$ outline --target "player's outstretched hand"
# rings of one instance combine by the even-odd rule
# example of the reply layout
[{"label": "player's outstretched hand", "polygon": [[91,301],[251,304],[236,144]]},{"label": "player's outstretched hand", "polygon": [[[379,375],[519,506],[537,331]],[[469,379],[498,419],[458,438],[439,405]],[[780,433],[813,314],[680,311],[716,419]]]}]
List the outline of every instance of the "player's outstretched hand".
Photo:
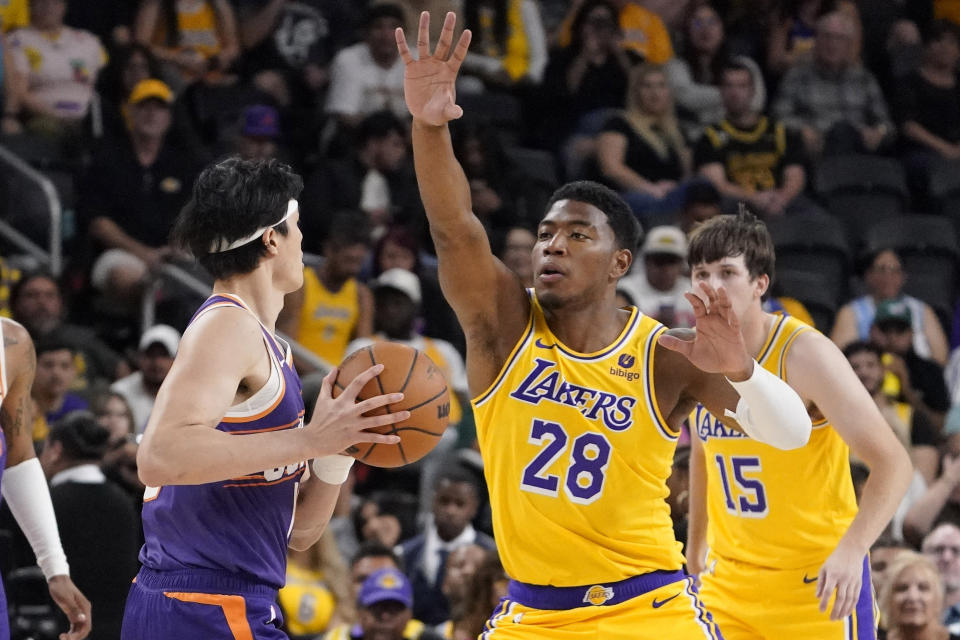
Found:
[{"label": "player's outstretched hand", "polygon": [[470,30],[464,30],[451,54],[451,47],[456,19],[455,14],[450,12],[446,15],[441,34],[434,53],[430,56],[429,30],[430,14],[424,10],[420,16],[417,43],[418,59],[414,59],[410,51],[402,28],[397,28],[395,33],[398,50],[405,64],[404,91],[407,106],[414,118],[435,126],[439,126],[462,116],[464,110],[456,104],[455,81],[461,65],[467,53],[471,37]]},{"label": "player's outstretched hand", "polygon": [[825,612],[834,593],[836,597],[830,616],[831,620],[841,620],[852,613],[859,598],[862,584],[864,553],[849,549],[840,544],[833,552],[824,563],[819,572],[816,592],[816,596],[820,601],[820,611]]},{"label": "player's outstretched hand", "polygon": [[355,377],[337,398],[333,397],[333,386],[339,370],[334,369],[324,377],[311,422],[307,427],[315,432],[316,449],[309,452],[311,458],[340,453],[356,443],[395,444],[401,440],[398,436],[379,434],[368,429],[406,420],[410,415],[408,410],[367,417],[362,414],[386,405],[399,402],[404,398],[402,393],[379,395],[357,402],[357,396],[367,383],[382,372],[383,364],[376,364]]},{"label": "player's outstretched hand", "polygon": [[70,623],[70,628],[68,632],[59,634],[60,640],[82,640],[87,637],[92,628],[92,622],[91,605],[89,601],[79,590],[67,575],[58,575],[51,578],[48,583],[49,593],[54,601],[67,617]]},{"label": "player's outstretched hand", "polygon": [[694,308],[696,320],[696,331],[691,333],[692,339],[679,338],[676,332],[669,332],[659,337],[659,344],[684,355],[696,366],[705,372],[727,374],[730,378],[747,379],[753,372],[753,360],[747,352],[736,314],[724,288],[715,289],[705,282],[700,282],[699,286],[707,303],[699,296],[689,292],[684,295]]}]

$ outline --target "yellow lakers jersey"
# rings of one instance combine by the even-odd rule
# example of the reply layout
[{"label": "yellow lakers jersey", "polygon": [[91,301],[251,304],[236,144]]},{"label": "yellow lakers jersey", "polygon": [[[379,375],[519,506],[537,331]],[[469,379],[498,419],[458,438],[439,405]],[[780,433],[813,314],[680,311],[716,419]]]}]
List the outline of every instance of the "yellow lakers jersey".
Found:
[{"label": "yellow lakers jersey", "polygon": [[600,351],[583,355],[566,347],[551,333],[535,295],[531,294],[531,315],[524,333],[494,383],[473,401],[480,449],[487,464],[485,470],[494,517],[494,530],[504,567],[513,579],[540,585],[577,586],[616,581],[655,570],[677,570],[683,561],[665,499],[678,432],[671,430],[656,407],[652,375],[656,340],[666,327],[633,309],[628,324],[612,345]]},{"label": "yellow lakers jersey", "polygon": [[[815,419],[808,444],[799,449],[784,451],[752,439],[722,424],[701,405],[696,408],[691,418],[692,437],[698,437],[704,446],[707,482],[708,542],[711,552],[722,557],[760,566],[781,569],[801,568],[822,562],[829,556],[857,513],[850,471],[848,446],[825,419]],[[757,361],[768,371],[786,381],[785,360],[790,348],[801,333],[816,330],[790,316],[778,316]]]},{"label": "yellow lakers jersey", "polygon": [[359,316],[359,303],[356,279],[349,278],[337,292],[330,292],[322,283],[313,268],[307,267],[304,270],[304,300],[299,319],[299,332],[297,339],[302,345],[332,364],[339,363],[344,356],[347,345],[353,336]]},{"label": "yellow lakers jersey", "polygon": [[286,585],[279,590],[277,599],[283,611],[289,633],[299,636],[322,633],[327,628],[336,608],[336,601],[333,594],[324,582],[322,572],[314,571],[288,561],[286,573]]}]

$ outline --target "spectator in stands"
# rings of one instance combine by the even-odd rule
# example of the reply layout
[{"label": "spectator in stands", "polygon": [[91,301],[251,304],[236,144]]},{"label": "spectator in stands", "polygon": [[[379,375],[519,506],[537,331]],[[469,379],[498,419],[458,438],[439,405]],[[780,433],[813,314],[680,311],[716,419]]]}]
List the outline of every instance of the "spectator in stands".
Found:
[{"label": "spectator in stands", "polygon": [[895,559],[888,571],[888,579],[885,589],[880,595],[880,608],[887,627],[886,640],[954,640],[959,637],[950,633],[940,621],[940,611],[944,602],[944,588],[933,562],[918,553],[905,551]]},{"label": "spectator in stands", "polygon": [[950,405],[941,366],[932,360],[916,355],[913,344],[912,312],[908,304],[902,301],[886,302],[879,303],[870,333],[871,340],[886,352],[885,361],[887,368],[896,378],[895,383],[900,395],[918,411],[923,412],[938,429],[942,428],[946,412]]},{"label": "spectator in stands", "polygon": [[936,159],[953,160],[960,159],[960,87],[957,76],[960,59],[960,26],[944,20],[938,20],[927,29],[924,40],[924,55],[919,69],[897,82],[895,106],[906,153],[905,163],[912,190],[925,198],[930,167]]},{"label": "spectator in stands", "polygon": [[52,425],[40,456],[40,462],[49,481],[51,498],[59,527],[64,550],[70,561],[71,574],[76,584],[90,600],[97,617],[88,640],[113,640],[119,638],[125,601],[129,586],[138,569],[139,534],[140,522],[138,514],[126,494],[104,476],[99,464],[108,446],[110,434],[89,411],[77,411],[69,414]]},{"label": "spectator in stands", "polygon": [[239,134],[236,144],[236,152],[243,160],[265,160],[277,157],[280,148],[278,142],[281,135],[280,116],[277,110],[270,105],[250,105],[242,112]]},{"label": "spectator in stands", "polygon": [[139,371],[117,381],[111,386],[111,390],[123,396],[133,411],[136,434],[142,434],[149,418],[159,389],[170,369],[179,346],[181,334],[171,326],[159,324],[149,328],[142,335],[139,342]]},{"label": "spectator in stands", "polygon": [[92,285],[111,299],[130,304],[139,304],[139,295],[147,274],[174,256],[168,244],[169,230],[176,215],[189,197],[190,189],[202,162],[171,135],[173,93],[167,85],[157,79],[146,79],[136,85],[128,100],[129,131],[122,139],[106,138],[96,151],[86,176],[78,207],[79,216],[88,226],[90,235],[104,251],[94,263],[90,276]]},{"label": "spectator in stands", "polygon": [[[445,638],[453,640],[457,638],[472,639],[478,636],[480,632],[473,630],[477,627],[476,622],[470,618],[469,614],[476,604],[470,599],[473,581],[479,568],[483,563],[487,554],[492,552],[477,544],[471,544],[452,550],[446,560],[441,590],[449,605],[450,619],[436,626],[436,630]],[[481,629],[485,619],[479,621]]]},{"label": "spectator in stands", "polygon": [[351,585],[351,596],[355,601],[363,584],[371,575],[381,570],[390,568],[402,571],[402,562],[399,556],[389,547],[373,542],[364,542],[351,559],[349,569]]},{"label": "spectator in stands", "polygon": [[636,268],[621,280],[619,286],[627,292],[640,312],[657,320],[669,327],[693,327],[695,323],[694,310],[684,295],[691,290],[692,286],[689,278],[685,276],[687,243],[685,235],[678,227],[660,226],[650,230],[647,234],[640,252],[643,268]]},{"label": "spectator in stands", "polygon": [[[335,217],[323,246],[323,263],[316,267],[304,266],[304,287],[286,296],[284,307],[278,320],[278,328],[331,365],[336,366],[346,354],[346,348],[351,339],[370,335],[373,330],[373,298],[368,288],[357,279],[370,252],[367,219],[359,212],[343,211]],[[302,371],[311,369],[310,364],[298,361],[298,368]]]},{"label": "spectator in stands", "polygon": [[412,617],[413,597],[410,582],[404,574],[397,569],[387,568],[378,571],[369,576],[362,585],[357,598],[358,622],[351,628],[335,628],[324,636],[325,640],[415,640],[439,640],[443,637],[429,629],[424,628],[423,624]]},{"label": "spectator in stands", "polygon": [[504,236],[503,246],[499,254],[501,260],[519,279],[525,288],[533,288],[534,274],[533,269],[532,252],[536,242],[536,237],[530,229],[525,227],[513,227],[508,230]]},{"label": "spectator in stands", "polygon": [[65,26],[63,21],[67,4],[66,0],[33,0],[30,4],[30,25],[10,34],[10,50],[15,74],[4,81],[20,81],[20,89],[16,91],[17,102],[4,105],[4,116],[18,116],[32,131],[43,134],[62,135],[79,134],[82,121],[89,111],[97,76],[108,60],[100,40],[91,33]]},{"label": "spectator in stands", "polygon": [[110,1],[108,2],[69,2],[64,20],[66,24],[72,27],[88,31],[97,36],[111,54],[116,48],[130,46],[132,39],[132,26],[136,11],[136,3],[127,1]]},{"label": "spectator in stands", "polygon": [[[618,9],[618,21],[623,37],[622,46],[638,55],[643,59],[654,64],[664,64],[673,57],[674,53],[669,34],[663,21],[657,13],[646,7],[644,0],[613,0]],[[559,42],[560,46],[566,46],[571,38],[571,25],[576,12],[584,0],[576,0],[570,3],[570,9],[560,29]]]},{"label": "spectator in stands", "polygon": [[393,226],[384,236],[380,238],[374,248],[372,276],[376,277],[391,268],[401,268],[412,272],[419,278],[423,300],[422,309],[424,325],[422,331],[426,334],[443,339],[453,344],[461,354],[465,352],[465,343],[463,333],[452,310],[443,295],[440,287],[434,258],[422,251],[416,236],[405,227]]},{"label": "spectator in stands", "polygon": [[722,201],[719,192],[710,182],[691,182],[686,191],[683,206],[679,213],[678,225],[685,234],[689,235],[697,225],[715,216],[723,213],[721,205]]},{"label": "spectator in stands", "polygon": [[464,0],[463,11],[465,28],[470,29],[473,35],[468,53],[462,67],[464,77],[477,77],[490,89],[511,87],[519,83],[540,84],[547,64],[547,43],[538,5],[534,0]]},{"label": "spectator in stands", "polygon": [[771,120],[754,106],[757,83],[763,79],[739,58],[724,65],[721,72],[721,91],[725,115],[722,120],[706,128],[695,149],[694,162],[700,174],[707,179],[728,199],[748,203],[752,210],[765,217],[777,216],[806,207],[799,199],[805,187],[806,179],[802,138],[780,121]]},{"label": "spectator in stands", "polygon": [[505,573],[496,550],[488,550],[474,577],[467,586],[464,599],[468,605],[464,617],[454,623],[451,636],[452,640],[471,640],[480,636],[486,629],[486,624],[491,614],[507,596],[509,578]]},{"label": "spectator in stands", "polygon": [[928,304],[902,292],[906,277],[900,259],[892,249],[885,249],[870,255],[864,262],[863,280],[868,293],[844,305],[838,312],[831,336],[832,340],[841,347],[857,339],[864,340],[869,339],[878,303],[889,300],[903,302],[909,307],[913,333],[913,350],[918,356],[932,359],[942,366],[946,363],[948,353],[947,338],[936,314]]},{"label": "spectator in stands", "polygon": [[127,128],[124,113],[124,108],[133,89],[141,80],[160,77],[160,65],[148,47],[137,42],[111,53],[111,60],[100,75],[98,82],[98,87],[102,101],[105,135],[120,137],[126,134]]},{"label": "spectator in stands", "polygon": [[403,85],[404,67],[396,46],[395,29],[404,26],[405,16],[402,6],[392,2],[378,2],[370,5],[364,24],[365,36],[363,41],[340,50],[335,56],[331,65],[331,75],[325,111],[337,120],[341,126],[351,129],[358,126],[365,116],[385,109],[391,111],[396,117],[405,119],[408,113],[403,99]]},{"label": "spectator in stands", "polygon": [[137,42],[150,47],[154,55],[165,65],[167,78],[179,89],[201,78],[211,81],[221,78],[224,72],[230,69],[240,53],[235,14],[229,0],[143,0],[139,7],[134,26],[134,38]]},{"label": "spectator in stands", "polygon": [[77,358],[77,389],[86,389],[98,382],[109,382],[129,372],[129,366],[89,328],[65,322],[69,314],[59,285],[52,275],[41,270],[23,275],[11,290],[10,302],[13,319],[21,323],[36,340],[54,331],[72,348]]},{"label": "spectator in stands", "polygon": [[252,77],[254,84],[271,95],[284,108],[295,105],[305,108],[317,108],[316,98],[324,91],[330,80],[330,62],[338,49],[351,43],[350,16],[340,2],[328,0],[300,0],[294,3],[283,0],[238,0],[239,38],[244,50],[243,63],[244,75]]},{"label": "spectator in stands", "polygon": [[874,592],[880,594],[889,577],[887,573],[893,561],[901,552],[912,549],[908,544],[883,533],[872,546],[870,550],[870,569]]},{"label": "spectator in stands", "polygon": [[[684,31],[686,38],[683,56],[674,57],[665,66],[675,99],[680,119],[687,125],[687,130],[692,138],[699,137],[702,127],[720,121],[724,116],[725,105],[721,96],[720,87],[724,66],[730,55],[726,45],[723,22],[717,11],[709,4],[703,4],[688,13]],[[761,81],[754,86],[749,105],[757,113],[763,112],[765,104],[765,92]],[[754,79],[760,79],[760,69],[750,60],[750,72],[755,72]]]},{"label": "spectator in stands", "polygon": [[291,548],[288,554],[285,585],[279,591],[277,600],[282,610],[286,630],[294,637],[312,637],[323,632],[329,628],[355,619],[356,613],[354,609],[355,598],[352,598],[347,566],[337,547],[333,533],[327,529],[314,545],[303,551],[296,551]]},{"label": "spectator in stands", "polygon": [[809,57],[814,47],[817,22],[821,15],[832,9],[835,3],[822,0],[782,0],[773,3],[772,9],[774,14],[769,22],[765,68],[774,76],[780,76],[797,63]]},{"label": "spectator in stands", "polygon": [[474,529],[471,523],[478,509],[480,491],[472,474],[453,463],[439,472],[435,479],[432,517],[424,533],[414,537],[401,545],[404,565],[413,587],[414,601],[414,616],[429,625],[441,624],[450,617],[448,604],[441,590],[446,562],[450,553],[455,549],[471,544],[477,544],[487,549],[496,549],[492,538]]},{"label": "spectator in stands", "polygon": [[304,194],[301,199],[306,251],[317,250],[310,243],[311,236],[315,237],[314,244],[326,235],[325,220],[330,210],[350,209],[364,211],[369,217],[370,231],[392,224],[407,224],[413,229],[423,226],[424,215],[408,149],[408,134],[404,121],[388,111],[379,111],[365,116],[356,131],[356,144],[346,157],[327,161],[305,178]]},{"label": "spectator in stands", "polygon": [[8,0],[0,5],[0,29],[5,33],[15,29],[25,27],[29,25],[29,0]]},{"label": "spectator in stands", "polygon": [[555,148],[572,134],[593,135],[601,123],[595,121],[602,110],[620,108],[625,104],[627,83],[630,70],[640,57],[622,47],[623,36],[618,23],[618,8],[613,0],[585,0],[573,15],[571,29],[572,37],[569,44],[551,51],[544,75],[543,85],[538,93],[542,107],[537,113],[543,120],[537,137],[546,145]]},{"label": "spectator in stands", "polygon": [[102,391],[93,396],[90,403],[90,409],[100,425],[109,430],[111,435],[100,465],[106,477],[125,491],[138,511],[142,505],[142,498],[144,487],[138,476],[136,460],[137,444],[134,417],[129,405],[123,395],[110,391]]},{"label": "spectator in stands", "polygon": [[642,63],[631,72],[626,112],[610,119],[604,126],[597,139],[596,156],[601,179],[614,189],[620,191],[636,215],[643,216],[658,212],[678,210],[683,203],[683,192],[677,186],[687,176],[689,165],[689,152],[677,122],[672,96],[664,71],[659,67]]},{"label": "spectator in stands", "polygon": [[124,396],[116,392],[107,390],[99,392],[91,398],[90,409],[100,425],[110,431],[109,445],[114,446],[136,433],[134,415]]},{"label": "spectator in stands", "polygon": [[[955,438],[948,438],[946,450],[942,458],[940,474],[934,482],[930,484],[927,490],[911,507],[904,518],[903,527],[904,539],[917,546],[928,534],[932,536],[945,524],[949,524],[958,534],[950,533],[949,537],[956,540],[955,535],[960,536],[960,501],[960,445]],[[960,601],[960,572],[957,576],[958,601]]]},{"label": "spectator in stands", "polygon": [[937,428],[922,411],[918,411],[909,403],[892,398],[884,391],[883,384],[886,370],[883,361],[883,350],[874,343],[856,341],[846,346],[843,351],[855,373],[873,398],[885,419],[906,449],[910,452],[914,467],[922,476],[927,485],[934,481],[939,466],[938,435]]},{"label": "spectator in stands", "polygon": [[34,440],[41,443],[47,434],[48,427],[70,412],[88,408],[88,403],[86,399],[70,390],[77,376],[75,352],[70,343],[61,337],[56,330],[36,339],[35,344],[37,357],[35,379],[30,392],[36,406],[34,429]]},{"label": "spectator in stands", "polygon": [[937,526],[924,537],[921,548],[923,554],[929,558],[935,564],[945,590],[942,619],[951,628],[951,632],[957,632],[956,626],[960,624],[960,527],[952,522],[945,522]]},{"label": "spectator in stands", "polygon": [[871,153],[881,151],[892,142],[894,131],[883,95],[874,76],[857,61],[856,46],[859,30],[853,18],[847,13],[836,11],[822,16],[818,21],[812,59],[796,61],[783,78],[773,109],[773,114],[788,125],[801,130],[808,152],[812,154]]}]

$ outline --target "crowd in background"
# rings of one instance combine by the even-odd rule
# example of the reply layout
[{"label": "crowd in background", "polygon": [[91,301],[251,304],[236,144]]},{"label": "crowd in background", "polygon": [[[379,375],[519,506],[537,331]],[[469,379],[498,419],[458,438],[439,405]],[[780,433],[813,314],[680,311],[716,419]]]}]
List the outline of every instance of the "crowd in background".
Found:
[{"label": "crowd in background", "polygon": [[[871,557],[887,638],[960,636],[960,324],[956,280],[960,218],[960,2],[949,0],[103,0],[0,0],[1,145],[53,180],[63,206],[64,270],[54,275],[9,240],[0,240],[0,312],[27,327],[37,347],[34,439],[48,479],[74,581],[94,604],[94,638],[117,638],[126,590],[138,566],[142,487],[136,473],[136,447],[190,316],[203,297],[163,276],[169,265],[206,282],[207,276],[167,240],[170,228],[202,166],[230,154],[287,161],[303,176],[304,287],[288,297],[277,327],[315,356],[296,358],[309,407],[324,371],[354,350],[379,340],[402,341],[423,351],[443,369],[454,393],[450,426],[434,453],[399,470],[355,465],[324,538],[307,552],[292,552],[280,601],[287,630],[294,638],[475,638],[507,587],[498,558],[466,384],[463,335],[440,290],[436,261],[413,170],[396,27],[412,34],[419,10],[431,10],[434,33],[449,9],[474,36],[456,88],[466,116],[450,125],[454,148],[470,183],[473,209],[488,231],[493,250],[527,287],[534,283],[531,256],[545,202],[562,181],[592,178],[622,193],[647,233],[618,289],[622,301],[672,327],[691,327],[686,237],[699,222],[745,205],[768,223],[778,251],[777,274],[766,309],[799,317],[835,340],[914,461],[914,483]],[[0,511],[0,568],[7,582],[14,637],[55,637],[56,619],[37,586],[34,559],[8,512]],[[0,218],[43,246],[48,242],[51,222],[17,171],[0,174]],[[669,500],[678,539],[686,539],[687,435],[677,450]],[[852,483],[859,490],[870,470],[854,459]],[[156,323],[142,327],[146,299]]]}]

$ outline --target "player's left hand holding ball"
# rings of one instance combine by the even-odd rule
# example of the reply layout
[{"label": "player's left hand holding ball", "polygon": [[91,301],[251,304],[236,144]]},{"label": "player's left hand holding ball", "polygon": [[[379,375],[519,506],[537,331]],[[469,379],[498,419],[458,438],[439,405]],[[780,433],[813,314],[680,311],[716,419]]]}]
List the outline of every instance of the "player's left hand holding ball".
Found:
[{"label": "player's left hand holding ball", "polygon": [[820,602],[820,612],[826,612],[831,596],[836,592],[836,598],[830,616],[832,620],[839,620],[851,614],[854,609],[859,598],[862,585],[863,561],[865,554],[863,550],[853,549],[841,542],[825,562],[819,571],[816,595]]}]

